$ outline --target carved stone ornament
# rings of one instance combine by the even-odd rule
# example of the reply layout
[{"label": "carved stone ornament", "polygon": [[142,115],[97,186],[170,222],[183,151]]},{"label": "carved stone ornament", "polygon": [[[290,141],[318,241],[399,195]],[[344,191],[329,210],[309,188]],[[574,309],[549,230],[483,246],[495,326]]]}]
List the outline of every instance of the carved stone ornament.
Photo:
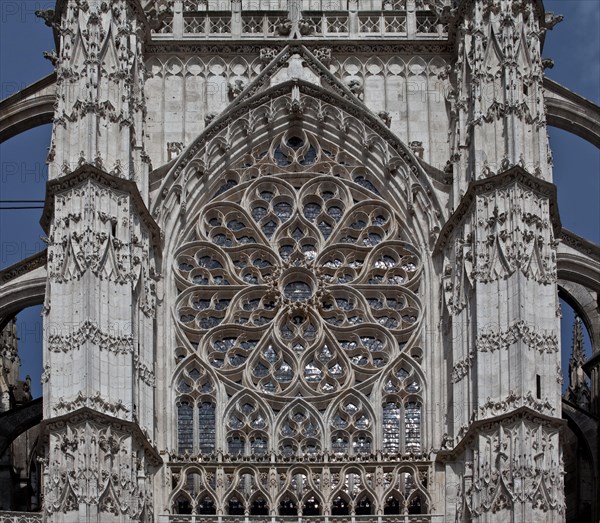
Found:
[{"label": "carved stone ornament", "polygon": [[559,433],[556,428],[524,420],[511,423],[501,424],[492,430],[486,430],[477,436],[468,455],[458,494],[457,518],[481,517],[485,514],[500,516],[518,510],[526,514],[528,519],[532,519],[543,513],[553,512],[559,515],[564,514],[563,493],[563,476],[561,472]]},{"label": "carved stone ornament", "polygon": [[44,471],[44,488],[45,512],[47,517],[60,517],[57,515],[79,510],[81,505],[97,505],[100,519],[118,516],[126,516],[130,521],[149,522],[153,521],[152,490],[147,482],[148,468],[143,450],[137,449],[132,437],[125,433],[90,421],[82,424],[66,424],[61,430],[53,431],[48,440],[49,456]]}]

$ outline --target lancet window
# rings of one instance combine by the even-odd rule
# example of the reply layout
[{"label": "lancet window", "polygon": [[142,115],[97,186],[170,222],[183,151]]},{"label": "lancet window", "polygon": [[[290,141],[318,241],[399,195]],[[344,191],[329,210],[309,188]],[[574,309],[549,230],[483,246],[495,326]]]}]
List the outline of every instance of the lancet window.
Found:
[{"label": "lancet window", "polygon": [[422,402],[421,395],[422,389],[421,378],[407,361],[399,365],[389,373],[385,382],[383,392],[382,418],[383,440],[383,450],[392,453],[421,453],[422,423]]},{"label": "lancet window", "polygon": [[225,421],[227,428],[227,448],[230,455],[264,456],[268,453],[269,445],[269,429],[268,418],[263,408],[259,407],[255,398],[251,397],[246,397],[241,400],[236,402],[226,417]]},{"label": "lancet window", "polygon": [[214,382],[196,361],[181,371],[176,381],[176,390],[178,394],[176,403],[177,413],[177,447],[180,454],[190,454],[205,453],[209,454],[215,451],[216,421],[216,404],[214,398]]},{"label": "lancet window", "polygon": [[373,450],[373,439],[372,435],[373,421],[371,416],[365,407],[365,402],[354,396],[350,396],[339,403],[331,419],[331,449],[336,455],[353,454],[370,454]]}]

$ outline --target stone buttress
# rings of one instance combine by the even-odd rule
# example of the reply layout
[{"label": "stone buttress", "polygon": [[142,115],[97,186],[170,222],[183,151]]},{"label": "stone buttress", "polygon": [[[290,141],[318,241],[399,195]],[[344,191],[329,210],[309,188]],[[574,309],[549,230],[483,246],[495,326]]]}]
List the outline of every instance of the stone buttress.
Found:
[{"label": "stone buttress", "polygon": [[157,269],[155,262],[161,234],[146,208],[149,165],[143,142],[145,116],[143,47],[147,31],[145,15],[136,1],[67,0],[58,3],[53,22],[60,40],[57,61],[57,94],[52,142],[50,150],[47,201],[42,220],[48,235],[48,279],[44,313],[44,450],[44,503],[46,520],[61,522],[103,521],[152,521],[153,515],[151,471],[158,458],[154,445],[154,333]]}]

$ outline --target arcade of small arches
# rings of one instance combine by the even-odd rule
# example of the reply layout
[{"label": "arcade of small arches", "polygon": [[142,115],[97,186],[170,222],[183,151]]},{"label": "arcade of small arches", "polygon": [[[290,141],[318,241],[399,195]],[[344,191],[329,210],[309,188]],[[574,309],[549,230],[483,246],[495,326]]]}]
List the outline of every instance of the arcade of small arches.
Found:
[{"label": "arcade of small arches", "polygon": [[[265,468],[247,465],[237,467],[198,467],[193,465],[183,468],[173,467],[174,492],[171,497],[171,511],[176,514],[213,515],[217,514],[258,516],[263,515],[295,516],[344,515],[371,515],[426,514],[430,503],[426,490],[429,476],[428,464],[383,465],[374,470],[364,465],[331,465],[322,471],[299,465],[286,468]],[[218,501],[218,484],[222,485],[225,493],[222,502]],[[277,485],[277,495],[270,494],[273,485]]]}]

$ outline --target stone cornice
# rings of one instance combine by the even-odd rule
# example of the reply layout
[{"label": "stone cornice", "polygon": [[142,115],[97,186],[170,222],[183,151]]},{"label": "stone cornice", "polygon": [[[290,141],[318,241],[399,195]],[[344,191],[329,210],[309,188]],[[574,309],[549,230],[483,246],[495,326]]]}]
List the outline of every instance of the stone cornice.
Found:
[{"label": "stone cornice", "polygon": [[89,180],[96,182],[110,189],[121,191],[130,195],[141,222],[146,226],[152,237],[154,247],[161,249],[161,236],[159,227],[149,212],[143,200],[136,184],[132,181],[116,177],[103,171],[92,165],[83,165],[72,172],[62,177],[48,182],[46,190],[46,201],[40,221],[42,227],[48,234],[50,225],[54,212],[54,196],[60,193],[76,187]]},{"label": "stone cornice", "polygon": [[560,238],[563,243],[584,255],[592,258],[600,262],[600,246],[588,240],[587,240],[568,230],[563,228],[561,232]]},{"label": "stone cornice", "polygon": [[442,228],[433,252],[440,252],[448,243],[453,231],[460,225],[471,210],[475,202],[477,196],[490,193],[516,183],[540,195],[547,197],[549,201],[550,211],[555,236],[559,237],[562,229],[558,209],[555,185],[535,177],[519,166],[513,166],[507,170],[491,177],[471,182],[468,189],[457,208]]},{"label": "stone cornice", "polygon": [[488,430],[499,425],[511,423],[520,419],[529,420],[542,425],[553,425],[559,428],[567,424],[566,420],[539,413],[526,406],[522,406],[512,411],[496,416],[475,421],[470,424],[468,429],[456,446],[451,449],[442,449],[437,453],[436,462],[443,462],[453,461],[459,458],[461,454],[474,439],[481,430]]},{"label": "stone cornice", "polygon": [[33,270],[46,265],[47,259],[47,251],[45,248],[44,250],[26,258],[0,271],[0,285],[7,283]]},{"label": "stone cornice", "polygon": [[260,54],[261,49],[267,47],[283,50],[287,45],[302,45],[311,50],[326,47],[331,48],[333,53],[340,54],[348,54],[367,53],[380,55],[385,54],[395,55],[400,54],[412,55],[416,54],[449,55],[453,54],[453,46],[449,41],[433,40],[364,40],[353,42],[337,39],[319,39],[294,41],[272,39],[248,40],[214,39],[208,40],[153,40],[145,46],[145,55],[172,54],[217,54],[221,55]]},{"label": "stone cornice", "polygon": [[106,426],[110,426],[116,430],[132,436],[134,440],[144,448],[147,460],[153,465],[159,465],[163,462],[157,449],[149,440],[145,433],[136,423],[124,420],[95,411],[86,406],[70,413],[49,419],[42,420],[41,429],[42,434],[48,434],[49,432],[58,430],[69,424],[78,424],[89,421],[98,422]]}]

